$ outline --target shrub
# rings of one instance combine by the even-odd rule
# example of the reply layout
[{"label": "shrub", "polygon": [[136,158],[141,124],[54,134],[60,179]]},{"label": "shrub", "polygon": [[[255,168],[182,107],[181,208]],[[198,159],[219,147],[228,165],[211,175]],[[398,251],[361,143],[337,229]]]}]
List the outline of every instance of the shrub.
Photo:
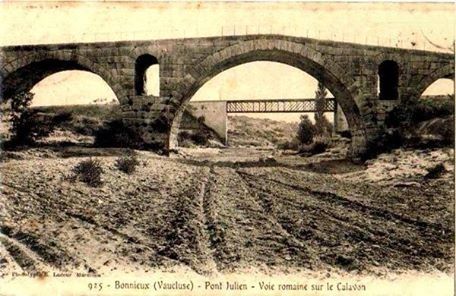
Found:
[{"label": "shrub", "polygon": [[71,120],[71,114],[67,112],[62,112],[54,115],[50,115],[39,113],[39,110],[30,108],[31,101],[33,100],[33,93],[27,92],[22,92],[13,97],[11,100],[10,119],[11,123],[10,131],[11,135],[8,145],[13,147],[23,145],[31,145],[41,138],[48,136],[49,134],[53,132],[56,126],[64,122]]},{"label": "shrub", "polygon": [[449,124],[444,125],[441,130],[441,135],[443,139],[443,144],[450,146],[454,145],[455,139],[455,125],[453,124],[454,122],[454,116],[453,116],[449,118],[450,120]]},{"label": "shrub", "polygon": [[97,118],[78,115],[66,126],[64,128],[73,132],[83,135],[89,136],[93,136],[97,133],[96,132],[103,128],[103,124],[101,120]]},{"label": "shrub", "polygon": [[[377,139],[368,143],[368,152],[363,158],[367,159],[373,157],[379,153],[387,152],[391,150],[402,146],[419,147],[429,147],[443,145],[452,145],[454,142],[454,130],[453,117],[448,115],[454,115],[454,102],[450,97],[443,99],[428,98],[416,99],[410,98],[394,108],[387,115],[385,122],[387,129],[385,133]],[[437,136],[437,139],[427,137],[428,135],[433,136]]]},{"label": "shrub", "polygon": [[333,130],[333,126],[325,116],[324,116],[319,119],[319,120],[315,122],[314,127],[315,125],[315,135],[330,137],[332,134]]},{"label": "shrub", "polygon": [[136,168],[139,164],[139,162],[135,154],[130,153],[130,154],[125,156],[119,157],[116,161],[115,166],[121,171],[127,174],[131,174],[135,172]]},{"label": "shrub", "polygon": [[313,154],[317,154],[325,152],[330,145],[330,140],[326,137],[319,137],[313,140],[315,141],[311,144],[313,145],[311,152]]},{"label": "shrub", "polygon": [[50,126],[39,124],[37,117],[37,111],[29,108],[33,97],[33,93],[27,92],[23,92],[18,94],[11,99],[11,109],[10,118],[11,124],[10,131],[11,135],[10,142],[11,146],[28,145],[32,144],[39,138],[49,135],[52,131]]},{"label": "shrub", "polygon": [[299,142],[297,138],[293,138],[292,140],[288,141],[284,141],[280,142],[277,146],[278,149],[287,150],[296,150],[296,152],[299,148],[300,143]]},{"label": "shrub", "polygon": [[191,134],[187,131],[183,130],[185,131],[179,131],[178,136],[178,141],[181,142],[185,141],[186,140],[190,140],[191,138]]},{"label": "shrub", "polygon": [[190,147],[193,145],[191,137],[192,136],[190,132],[186,131],[180,131],[178,134],[178,146],[183,147]]},{"label": "shrub", "polygon": [[[442,118],[441,117],[430,120],[420,123],[416,125],[408,131],[409,138],[414,141],[420,146],[427,148],[432,147],[436,147],[453,146],[454,142],[454,115]],[[415,144],[413,143],[407,143],[410,144]]]},{"label": "shrub", "polygon": [[316,110],[315,115],[315,134],[321,136],[331,136],[333,128],[332,125],[324,115],[324,110],[326,109],[327,101],[326,97],[327,91],[324,85],[319,81],[318,87],[315,93],[315,106]]},{"label": "shrub", "polygon": [[33,100],[33,94],[28,92],[23,92],[18,94],[11,99],[11,103],[10,116],[11,125],[10,129],[12,141],[17,143],[28,142],[32,142],[31,134],[31,130],[30,121],[33,114],[32,110],[29,108],[32,100]]},{"label": "shrub", "polygon": [[191,147],[193,143],[194,144],[202,146],[208,145],[210,137],[210,133],[202,128],[194,132],[183,131],[179,132],[178,137],[178,141],[180,146],[185,147]]},{"label": "shrub", "polygon": [[411,126],[417,123],[439,117],[445,117],[454,114],[454,101],[446,99],[422,99],[420,100],[407,100],[403,103],[397,106],[389,113],[385,119],[385,123],[387,127]]},{"label": "shrub", "polygon": [[301,120],[298,126],[297,134],[295,140],[284,142],[279,144],[278,147],[281,149],[290,149],[297,150],[301,153],[311,154],[315,154],[324,152],[329,147],[330,143],[330,136],[332,132],[332,125],[324,116],[320,117],[318,123],[313,124],[307,115],[302,115]]},{"label": "shrub", "polygon": [[101,176],[103,171],[100,162],[97,160],[90,159],[86,160],[80,162],[79,164],[74,167],[72,171],[74,175],[74,179],[77,179],[83,182],[92,187],[97,187],[102,185]]},{"label": "shrub", "polygon": [[69,121],[73,120],[73,114],[67,111],[61,111],[57,113],[56,113],[53,118],[53,121],[57,123],[69,122]]},{"label": "shrub", "polygon": [[417,103],[415,112],[413,114],[413,118],[412,118],[414,122],[419,122],[431,119],[438,117],[445,117],[454,114],[454,100],[442,99],[422,99]]},{"label": "shrub", "polygon": [[209,140],[209,133],[202,129],[199,130],[191,135],[191,138],[194,143],[198,145],[207,145]]},{"label": "shrub", "polygon": [[97,147],[111,147],[130,148],[143,149],[145,145],[143,140],[140,134],[136,130],[125,125],[121,119],[118,119],[106,122],[104,125],[94,132],[95,139],[94,144]]},{"label": "shrub", "polygon": [[328,137],[322,136],[318,136],[317,138],[316,136],[312,143],[308,144],[301,145],[300,149],[299,150],[300,153],[311,154],[311,155],[318,154],[325,152],[330,146],[330,141]]},{"label": "shrub", "polygon": [[443,175],[446,171],[446,170],[443,164],[441,163],[440,163],[426,170],[429,172],[423,177],[426,179],[436,179]]},{"label": "shrub", "polygon": [[381,153],[387,153],[394,149],[398,148],[405,145],[406,140],[404,136],[404,132],[399,129],[388,129],[383,133],[379,136],[372,140],[367,143],[367,147],[365,151],[359,156],[360,160],[364,161],[375,157]]},{"label": "shrub", "polygon": [[312,141],[316,131],[314,126],[307,115],[302,115],[300,118],[301,120],[298,126],[297,138],[301,144],[310,144]]}]

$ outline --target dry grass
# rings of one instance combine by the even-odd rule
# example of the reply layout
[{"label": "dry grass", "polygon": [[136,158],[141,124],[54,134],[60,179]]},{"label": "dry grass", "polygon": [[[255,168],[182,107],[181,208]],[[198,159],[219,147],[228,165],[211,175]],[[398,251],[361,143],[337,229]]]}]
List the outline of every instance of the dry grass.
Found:
[{"label": "dry grass", "polygon": [[281,121],[277,121],[269,119],[261,119],[244,116],[230,116],[228,120],[228,142],[231,147],[252,146],[256,146],[260,147],[271,146],[277,147],[281,143],[292,141],[296,134],[298,123],[290,123]]}]

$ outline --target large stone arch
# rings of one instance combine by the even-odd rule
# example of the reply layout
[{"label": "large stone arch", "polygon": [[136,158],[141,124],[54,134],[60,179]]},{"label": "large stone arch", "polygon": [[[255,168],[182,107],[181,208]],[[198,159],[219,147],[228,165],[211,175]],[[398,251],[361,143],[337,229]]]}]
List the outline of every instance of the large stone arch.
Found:
[{"label": "large stone arch", "polygon": [[449,78],[454,80],[455,70],[454,65],[452,64],[448,64],[444,66],[437,69],[428,75],[424,76],[422,80],[417,84],[416,91],[417,99],[421,97],[422,93],[433,83],[439,79],[444,78]]},{"label": "large stone arch", "polygon": [[367,138],[366,127],[358,106],[355,101],[355,96],[361,95],[357,85],[354,80],[346,75],[345,71],[331,60],[308,46],[288,41],[273,39],[244,41],[232,46],[223,49],[207,57],[189,70],[183,81],[172,95],[171,100],[174,104],[176,111],[172,121],[168,144],[168,148],[174,148],[177,143],[177,134],[182,114],[193,95],[208,81],[218,74],[235,66],[254,61],[269,61],[283,63],[300,69],[309,74],[318,80],[323,82],[335,97],[345,114],[354,139],[353,143],[357,146],[354,153],[362,152],[367,144]]},{"label": "large stone arch", "polygon": [[11,98],[16,94],[23,91],[29,91],[36,84],[43,79],[51,75],[62,71],[71,70],[79,70],[93,73],[101,77],[114,92],[119,101],[124,97],[124,91],[115,81],[111,73],[103,67],[85,57],[75,55],[68,52],[66,56],[58,52],[51,54],[30,54],[23,58],[15,60],[9,63],[6,68],[3,68],[0,79],[1,81],[1,100]]}]

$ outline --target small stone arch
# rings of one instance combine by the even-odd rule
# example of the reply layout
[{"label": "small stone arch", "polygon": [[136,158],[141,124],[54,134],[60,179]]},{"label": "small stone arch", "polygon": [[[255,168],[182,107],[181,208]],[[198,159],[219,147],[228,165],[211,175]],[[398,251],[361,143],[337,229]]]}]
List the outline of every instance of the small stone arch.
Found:
[{"label": "small stone arch", "polygon": [[378,67],[378,73],[379,93],[378,95],[380,100],[395,100],[399,99],[399,66],[397,62],[393,60],[389,59],[380,63]]},{"label": "small stone arch", "polygon": [[158,59],[154,56],[150,54],[142,54],[136,59],[135,64],[135,94],[138,95],[145,95],[147,94],[145,86],[146,86],[146,71],[150,66],[159,65]]},{"label": "small stone arch", "polygon": [[312,48],[301,44],[279,39],[271,39],[269,40],[252,40],[241,42],[221,50],[196,63],[187,73],[182,82],[172,94],[171,101],[175,104],[176,111],[170,129],[168,147],[173,149],[177,144],[177,134],[182,114],[191,98],[199,88],[216,75],[235,66],[254,61],[269,61],[283,63],[300,69],[322,82],[333,93],[345,114],[352,133],[356,139],[354,141],[362,151],[367,142],[366,128],[354,97],[360,93],[357,85],[352,78],[348,77],[343,70],[333,61],[326,58]]}]

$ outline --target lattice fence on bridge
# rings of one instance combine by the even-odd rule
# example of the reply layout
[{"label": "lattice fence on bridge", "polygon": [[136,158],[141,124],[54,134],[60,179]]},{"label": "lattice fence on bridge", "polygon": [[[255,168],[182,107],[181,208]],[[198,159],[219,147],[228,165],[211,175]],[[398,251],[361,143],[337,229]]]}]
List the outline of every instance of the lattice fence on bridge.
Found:
[{"label": "lattice fence on bridge", "polygon": [[[227,101],[226,109],[228,113],[297,113],[316,112],[315,99],[289,99],[287,100],[245,100]],[[328,98],[330,99],[326,99],[326,104],[323,112],[336,112],[336,101],[332,98]]]}]

